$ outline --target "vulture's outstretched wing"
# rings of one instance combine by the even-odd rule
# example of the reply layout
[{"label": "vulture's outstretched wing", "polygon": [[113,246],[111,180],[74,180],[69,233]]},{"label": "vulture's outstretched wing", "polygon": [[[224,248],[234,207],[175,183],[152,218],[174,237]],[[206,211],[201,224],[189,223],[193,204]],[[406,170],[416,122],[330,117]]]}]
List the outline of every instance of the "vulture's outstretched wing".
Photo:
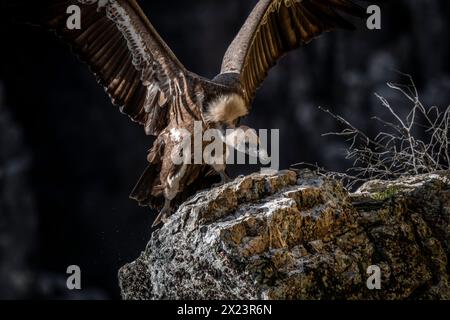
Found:
[{"label": "vulture's outstretched wing", "polygon": [[255,7],[224,56],[221,73],[238,73],[247,104],[250,105],[258,88],[266,77],[268,72],[284,54],[310,41],[324,32],[330,31],[340,27],[350,29],[354,26],[339,15],[339,11],[347,14],[361,17],[365,16],[365,10],[350,0],[260,0]]},{"label": "vulture's outstretched wing", "polygon": [[[191,75],[183,66],[157,33],[135,0],[18,0],[20,8],[26,8],[29,13],[25,18],[56,31],[88,65],[108,94],[114,104],[120,106],[121,111],[145,126],[147,134],[157,135],[160,131],[166,127],[171,107],[186,90],[186,78]],[[71,15],[67,8],[72,5],[77,5],[81,10],[81,29],[68,30],[67,21]]]}]

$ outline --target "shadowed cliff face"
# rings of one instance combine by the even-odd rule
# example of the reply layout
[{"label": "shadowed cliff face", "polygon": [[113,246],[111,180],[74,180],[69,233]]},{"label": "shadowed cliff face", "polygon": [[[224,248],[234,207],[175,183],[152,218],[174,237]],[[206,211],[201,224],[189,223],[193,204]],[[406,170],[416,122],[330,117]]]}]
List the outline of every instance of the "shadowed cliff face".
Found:
[{"label": "shadowed cliff face", "polygon": [[[136,261],[125,266],[118,272],[123,299],[450,299],[448,276],[450,209],[450,182],[448,172],[405,178],[392,182],[370,181],[354,194],[349,194],[335,181],[304,171],[285,171],[275,175],[252,174],[215,189],[201,192],[183,204],[165,225],[154,233],[145,250]],[[369,277],[376,268],[379,272],[380,290],[370,290],[367,285]]]},{"label": "shadowed cliff face", "polygon": [[24,146],[22,133],[3,104],[3,86],[0,82],[0,297],[7,298],[15,298],[20,297],[27,291],[26,274],[29,270],[27,264],[27,259],[33,248],[33,240],[36,236],[36,214],[33,196],[27,177],[30,164],[30,155]]},{"label": "shadowed cliff face", "polygon": [[55,299],[101,299],[107,296],[102,290],[94,289],[89,285],[83,293],[67,290],[65,270],[44,270],[36,266],[34,261],[38,255],[39,223],[34,192],[30,180],[30,169],[32,160],[29,148],[24,145],[23,129],[13,120],[9,111],[3,103],[3,86],[0,82],[0,299],[26,299],[30,298]]},{"label": "shadowed cliff face", "polygon": [[[29,188],[35,199],[36,231],[30,235],[30,241],[37,246],[31,260],[19,260],[22,266],[63,274],[69,264],[78,263],[84,272],[84,283],[105,289],[111,297],[119,297],[116,281],[116,269],[136,256],[148,240],[153,217],[147,209],[139,207],[127,197],[145,166],[146,152],[153,140],[144,136],[142,129],[117,111],[84,65],[71,55],[68,49],[52,35],[35,28],[7,25],[8,17],[2,16],[0,34],[4,44],[0,53],[0,79],[4,84],[4,99],[11,117],[23,137],[23,144],[29,153]],[[245,123],[254,128],[280,128],[280,157],[282,169],[296,162],[316,162],[336,171],[349,165],[341,155],[342,141],[319,136],[324,132],[336,130],[336,124],[316,108],[321,105],[343,115],[354,124],[374,133],[377,129],[368,119],[383,112],[373,95],[374,90],[392,100],[393,105],[404,108],[404,102],[385,89],[384,82],[398,80],[394,69],[412,74],[417,83],[424,103],[445,106],[450,102],[450,75],[448,38],[450,5],[447,0],[398,0],[384,5],[382,30],[332,33],[285,57],[271,73],[255,100],[253,110]],[[219,72],[221,57],[256,1],[228,0],[164,1],[140,1],[151,21],[188,69],[212,78]],[[27,220],[27,210],[18,213],[6,206],[5,215],[24,215],[19,221]],[[247,173],[256,168],[233,167],[233,174]],[[9,154],[9,145],[3,142],[1,148],[13,163],[18,160]],[[12,184],[5,184],[5,192],[17,194]],[[19,243],[7,242],[8,250],[15,251]]]}]

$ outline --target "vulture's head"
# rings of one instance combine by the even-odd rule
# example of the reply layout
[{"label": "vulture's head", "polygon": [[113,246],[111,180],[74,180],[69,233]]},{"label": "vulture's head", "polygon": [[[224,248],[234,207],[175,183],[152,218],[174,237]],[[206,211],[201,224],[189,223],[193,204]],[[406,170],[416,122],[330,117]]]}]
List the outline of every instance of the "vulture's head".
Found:
[{"label": "vulture's head", "polygon": [[269,158],[266,149],[262,146],[259,138],[255,130],[244,125],[232,130],[227,130],[225,140],[227,145],[239,151],[240,152],[245,153],[253,157],[258,158],[263,162],[267,162]]}]

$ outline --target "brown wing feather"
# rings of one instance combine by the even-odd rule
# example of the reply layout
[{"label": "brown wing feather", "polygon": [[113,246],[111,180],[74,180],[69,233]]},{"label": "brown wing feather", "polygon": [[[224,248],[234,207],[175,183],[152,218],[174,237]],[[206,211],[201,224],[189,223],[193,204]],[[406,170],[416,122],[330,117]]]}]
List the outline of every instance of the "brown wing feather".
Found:
[{"label": "brown wing feather", "polygon": [[[23,0],[17,5],[26,19],[52,29],[67,42],[71,45],[74,51],[83,61],[87,63],[99,82],[105,89],[114,104],[120,107],[121,111],[145,126],[147,134],[157,135],[167,126],[170,104],[177,99],[173,81],[178,77],[193,77],[193,74],[187,71],[161,38],[150,23],[135,0],[111,0],[107,1],[87,0]],[[75,4],[81,8],[81,30],[70,30],[65,26],[69,15],[66,11],[68,7]]]},{"label": "brown wing feather", "polygon": [[266,77],[268,72],[285,53],[309,42],[314,38],[325,32],[341,27],[350,29],[354,27],[337,13],[339,11],[352,15],[363,17],[366,11],[349,0],[260,0],[255,7],[224,56],[221,73],[240,73],[240,82],[243,89],[247,104],[250,105],[256,91]]}]

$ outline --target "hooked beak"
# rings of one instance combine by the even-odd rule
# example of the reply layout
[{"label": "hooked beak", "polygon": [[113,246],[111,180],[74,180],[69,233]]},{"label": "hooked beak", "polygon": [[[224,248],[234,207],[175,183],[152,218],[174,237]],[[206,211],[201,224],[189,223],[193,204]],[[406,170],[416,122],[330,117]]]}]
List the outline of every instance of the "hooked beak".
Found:
[{"label": "hooked beak", "polygon": [[249,146],[245,148],[245,153],[246,153],[253,157],[258,158],[262,161],[260,162],[266,163],[270,161],[270,159],[266,150],[261,147],[260,145],[255,145],[257,146]]},{"label": "hooked beak", "polygon": [[259,160],[260,158],[261,162],[266,163],[270,162],[270,159],[268,155],[267,151],[260,146],[259,153]]},{"label": "hooked beak", "polygon": [[245,153],[253,157],[261,160],[261,162],[266,163],[271,162],[267,152],[261,145],[259,138],[256,133],[254,129],[251,129],[245,126],[241,126],[235,130],[226,137],[227,144],[231,146],[240,152]]}]

